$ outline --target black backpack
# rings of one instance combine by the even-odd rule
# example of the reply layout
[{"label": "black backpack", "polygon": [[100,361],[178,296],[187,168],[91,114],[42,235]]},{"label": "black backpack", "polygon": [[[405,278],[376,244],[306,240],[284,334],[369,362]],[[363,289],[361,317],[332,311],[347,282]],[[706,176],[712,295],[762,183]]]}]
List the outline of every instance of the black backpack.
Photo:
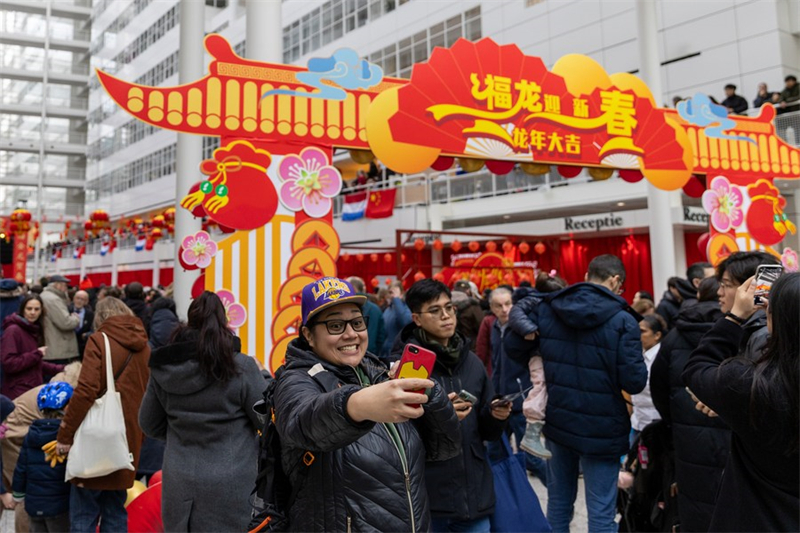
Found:
[{"label": "black backpack", "polygon": [[[256,403],[253,408],[262,420],[262,427],[259,438],[258,471],[255,487],[251,496],[252,516],[248,528],[249,533],[289,531],[289,510],[300,488],[292,486],[288,473],[284,471],[282,463],[282,451],[280,437],[275,424],[274,394],[279,379],[285,369],[282,365],[275,373],[275,378],[271,379],[263,395],[263,399]],[[311,375],[320,386],[323,393],[331,392],[340,386],[338,378],[330,372],[322,371]],[[303,463],[307,468],[314,462],[314,456],[309,451],[303,459]]]}]

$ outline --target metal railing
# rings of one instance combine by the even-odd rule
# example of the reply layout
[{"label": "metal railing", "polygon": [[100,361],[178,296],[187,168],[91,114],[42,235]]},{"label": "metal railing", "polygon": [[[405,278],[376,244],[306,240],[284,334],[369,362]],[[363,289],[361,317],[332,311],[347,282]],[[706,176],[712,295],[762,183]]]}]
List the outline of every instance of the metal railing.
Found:
[{"label": "metal railing", "polygon": [[776,116],[775,121],[776,134],[786,142],[794,146],[800,146],[800,111],[793,111]]},{"label": "metal railing", "polygon": [[[41,105],[42,101],[42,95],[28,92],[17,93],[9,92],[3,92],[0,96],[0,101],[2,104],[19,105]],[[86,110],[88,105],[88,99],[80,97],[71,97],[47,96],[46,103],[48,106],[59,107],[63,107],[80,110]]]},{"label": "metal railing", "polygon": [[567,180],[554,170],[542,175],[530,175],[517,168],[505,175],[496,175],[485,168],[473,173],[460,173],[453,169],[435,174],[393,175],[376,184],[356,186],[344,189],[341,195],[334,199],[333,212],[334,218],[340,218],[345,195],[366,191],[378,190],[395,187],[397,191],[395,199],[395,208],[401,208],[440,203],[450,203],[522,193],[572,183],[584,183],[592,180],[585,172],[574,178]]},{"label": "metal railing", "polygon": [[[49,143],[70,144],[74,144],[85,145],[87,137],[86,133],[72,132],[45,132],[44,137],[44,141]],[[11,131],[0,130],[0,135],[7,139],[18,141],[31,141],[38,142],[42,137],[41,132],[36,130],[24,130],[14,129]]]}]

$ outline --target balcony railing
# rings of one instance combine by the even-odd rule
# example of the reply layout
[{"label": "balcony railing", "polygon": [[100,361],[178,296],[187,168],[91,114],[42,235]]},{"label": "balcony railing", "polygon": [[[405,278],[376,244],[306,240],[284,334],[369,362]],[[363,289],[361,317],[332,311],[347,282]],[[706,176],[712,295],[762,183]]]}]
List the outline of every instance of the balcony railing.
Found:
[{"label": "balcony railing", "polygon": [[392,175],[376,184],[357,186],[348,188],[338,197],[334,199],[334,218],[340,218],[345,194],[396,187],[395,207],[400,208],[441,203],[449,203],[514,194],[575,183],[584,183],[592,180],[584,173],[568,181],[555,171],[540,175],[530,175],[517,168],[505,175],[496,175],[485,169],[472,173],[458,173],[453,169],[436,174]]}]

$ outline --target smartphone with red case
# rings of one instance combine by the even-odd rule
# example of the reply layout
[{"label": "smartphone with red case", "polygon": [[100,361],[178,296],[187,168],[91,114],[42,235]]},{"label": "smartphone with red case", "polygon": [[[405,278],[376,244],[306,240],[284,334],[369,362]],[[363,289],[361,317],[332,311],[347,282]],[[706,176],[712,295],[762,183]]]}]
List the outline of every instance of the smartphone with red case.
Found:
[{"label": "smartphone with red case", "polygon": [[[396,375],[396,379],[413,378],[428,379],[433,371],[436,359],[436,354],[429,350],[409,343],[405,348],[399,363],[399,367]],[[421,394],[424,393],[424,390],[413,391]],[[410,404],[414,407],[418,407],[418,404],[414,405]]]}]

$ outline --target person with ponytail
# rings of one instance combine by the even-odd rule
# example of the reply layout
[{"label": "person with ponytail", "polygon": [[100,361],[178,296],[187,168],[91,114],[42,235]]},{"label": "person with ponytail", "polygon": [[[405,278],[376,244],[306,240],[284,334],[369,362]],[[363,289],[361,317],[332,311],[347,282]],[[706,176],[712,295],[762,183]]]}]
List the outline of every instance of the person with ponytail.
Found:
[{"label": "person with ponytail", "polygon": [[246,531],[251,511],[250,494],[256,478],[258,445],[257,434],[259,423],[252,406],[262,398],[266,385],[254,359],[241,353],[241,342],[229,328],[224,305],[216,294],[206,291],[191,303],[188,312],[188,322],[178,327],[172,337],[171,343],[154,351],[150,360],[151,375],[139,414],[140,425],[147,436],[166,441],[163,464],[162,512],[165,531]]},{"label": "person with ponytail", "polygon": [[736,289],[732,307],[725,317],[718,320],[692,353],[683,374],[683,382],[702,403],[730,427],[732,433],[730,450],[712,516],[709,531],[800,531],[800,443],[798,428],[800,424],[800,298],[800,273],[788,273],[777,279],[769,295],[766,318],[769,335],[766,347],[758,351],[756,359],[737,355],[748,321],[760,307],[754,304],[755,284],[753,275]]}]

